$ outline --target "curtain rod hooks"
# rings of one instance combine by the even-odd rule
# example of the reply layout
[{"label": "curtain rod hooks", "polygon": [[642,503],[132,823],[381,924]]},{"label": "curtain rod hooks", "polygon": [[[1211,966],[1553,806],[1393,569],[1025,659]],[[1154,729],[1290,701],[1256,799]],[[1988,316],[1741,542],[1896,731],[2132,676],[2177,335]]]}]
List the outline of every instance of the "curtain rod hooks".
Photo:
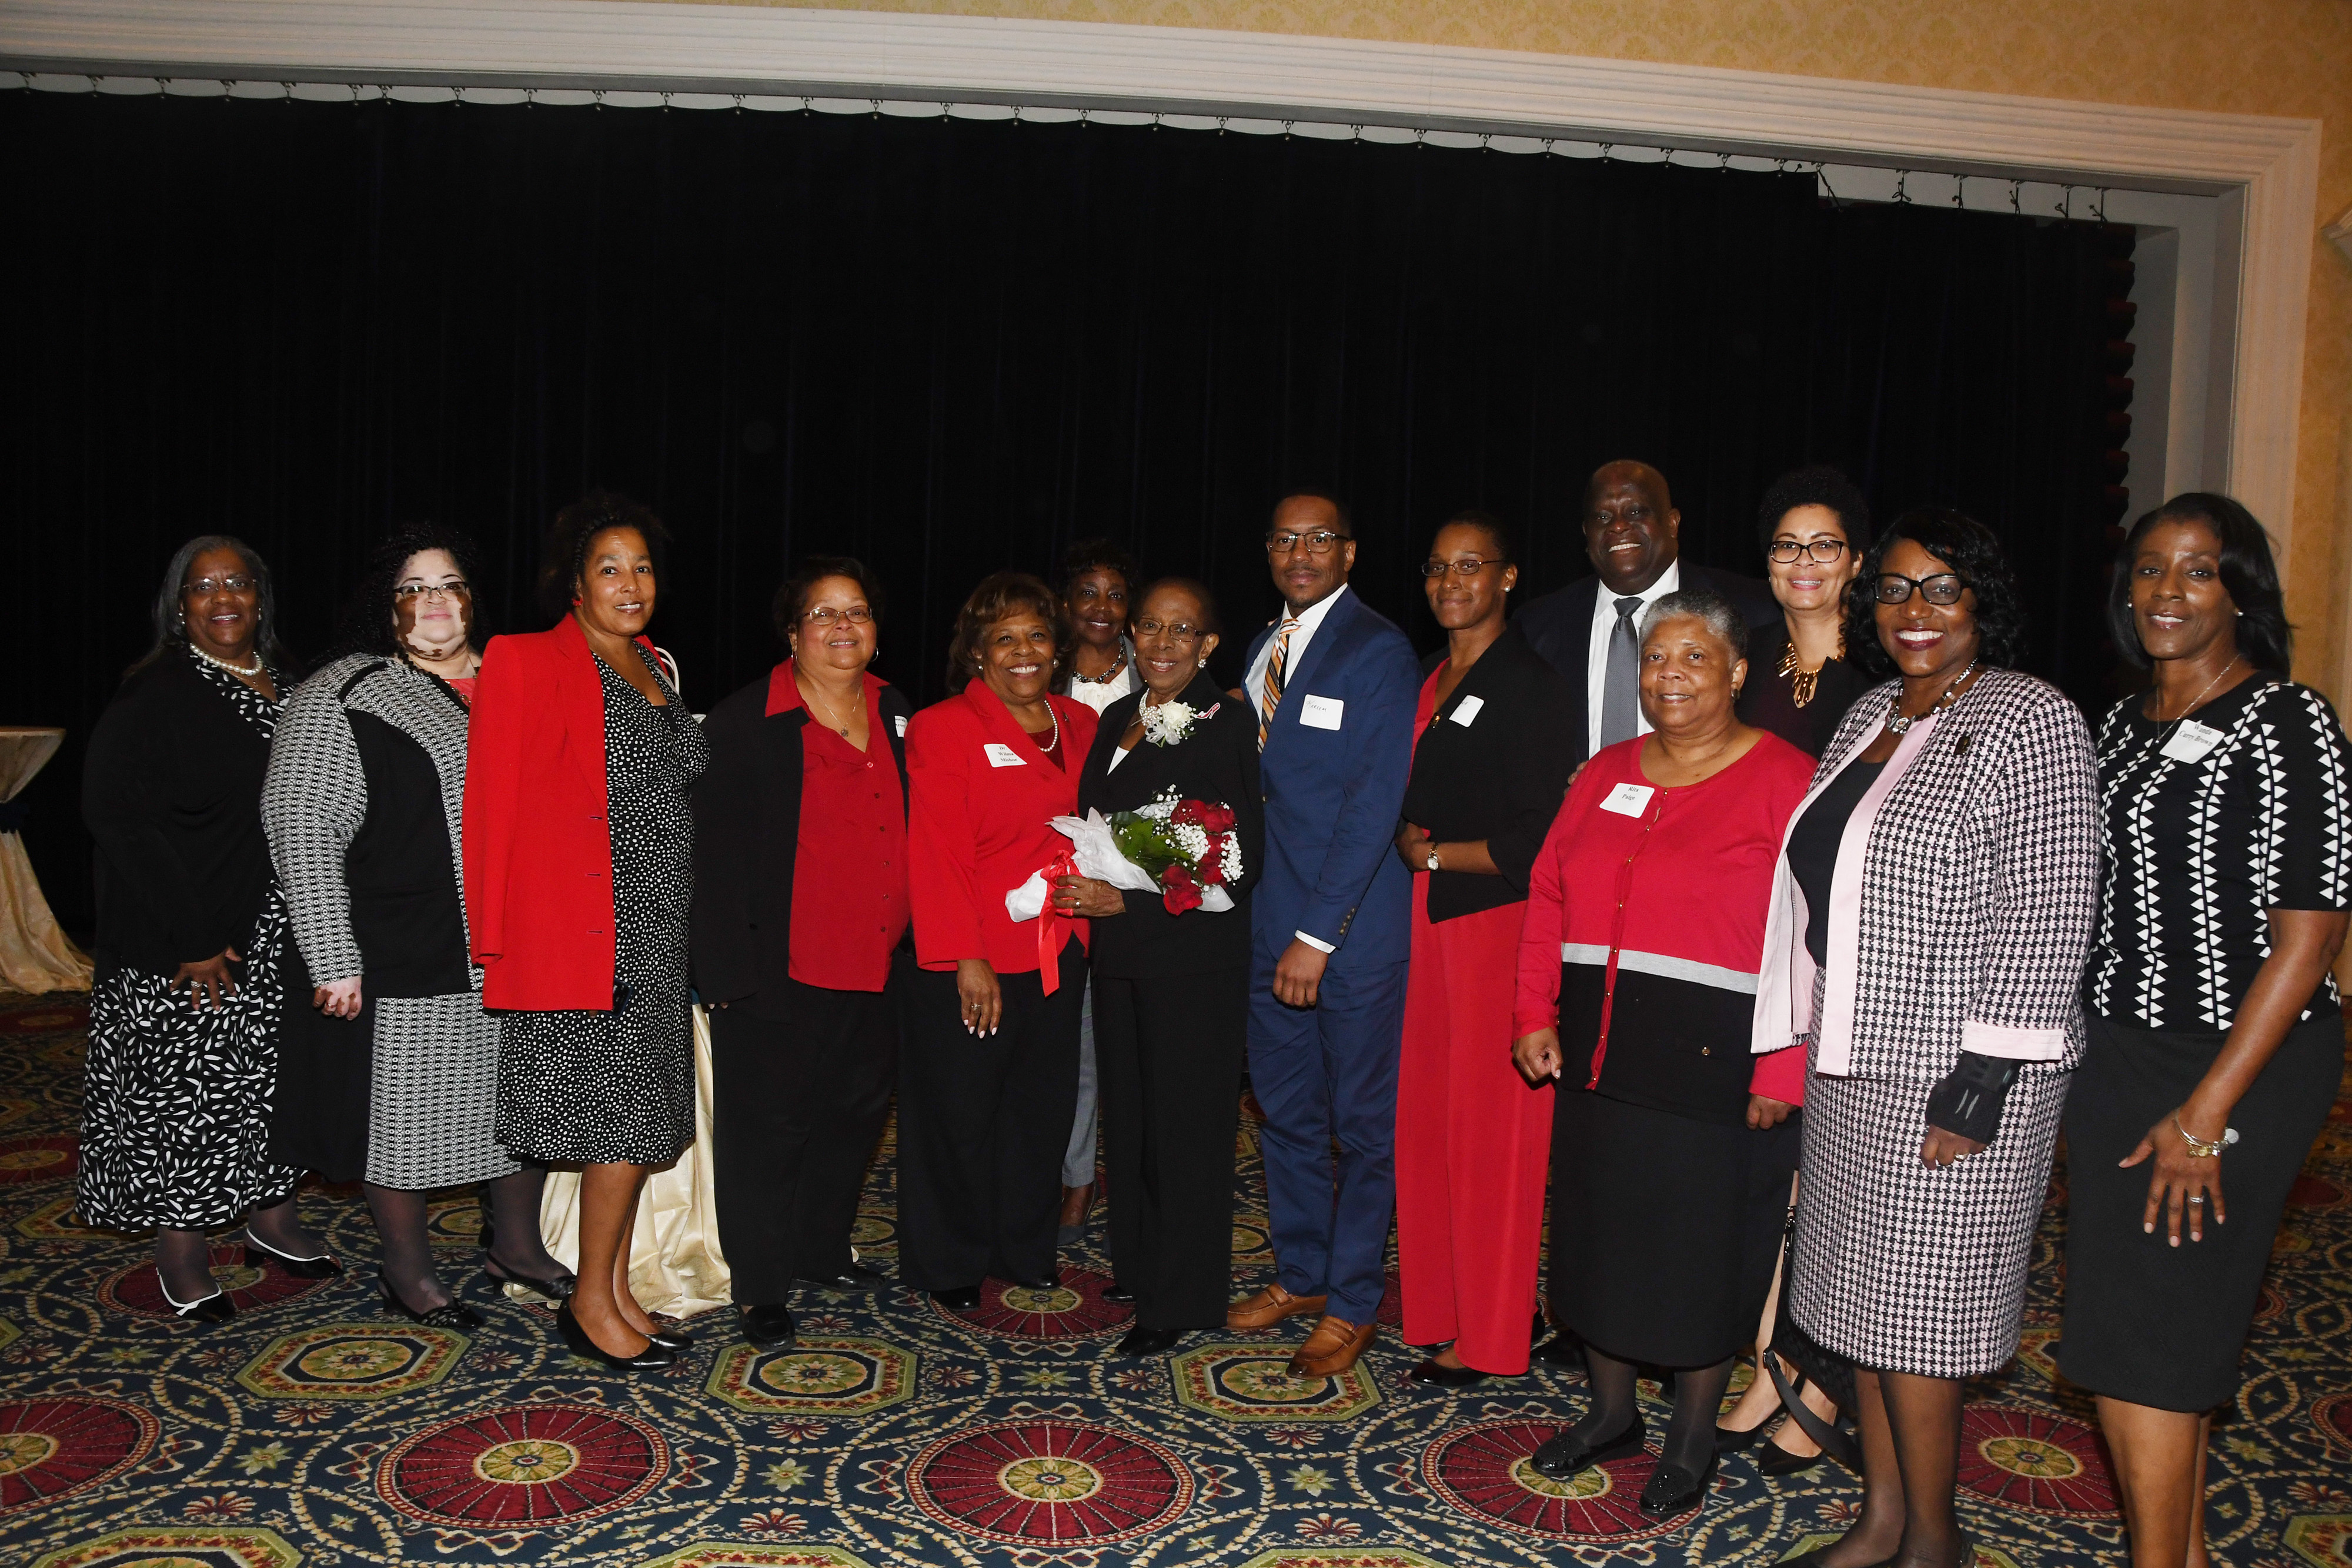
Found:
[{"label": "curtain rod hooks", "polygon": [[2013,214],[2021,215],[2021,182],[2013,178],[2010,183],[2010,199]]},{"label": "curtain rod hooks", "polygon": [[1898,178],[1893,200],[1899,204],[1910,204],[1911,200],[1906,192],[1908,170],[1898,170]]},{"label": "curtain rod hooks", "polygon": [[1951,204],[1957,209],[1965,208],[1965,183],[1968,177],[1965,173],[1955,175],[1955,190]]}]

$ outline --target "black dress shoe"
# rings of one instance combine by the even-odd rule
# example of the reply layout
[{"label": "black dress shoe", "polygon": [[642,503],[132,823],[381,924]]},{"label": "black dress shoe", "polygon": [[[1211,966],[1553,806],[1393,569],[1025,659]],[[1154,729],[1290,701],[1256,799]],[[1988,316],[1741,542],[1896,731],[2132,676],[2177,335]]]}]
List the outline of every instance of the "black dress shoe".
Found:
[{"label": "black dress shoe", "polygon": [[981,1303],[982,1294],[980,1285],[929,1291],[932,1300],[940,1306],[951,1312],[963,1312],[976,1309]]},{"label": "black dress shoe", "polygon": [[1710,1454],[1703,1472],[1696,1475],[1679,1466],[1662,1464],[1654,1471],[1640,1498],[1641,1510],[1652,1518],[1663,1519],[1677,1515],[1701,1503],[1717,1468],[1717,1458]]},{"label": "black dress shoe", "polygon": [[1116,1304],[1132,1304],[1137,1299],[1136,1292],[1123,1286],[1118,1280],[1113,1280],[1106,1286],[1101,1294],[1102,1301]]},{"label": "black dress shoe", "polygon": [[888,1278],[883,1271],[852,1260],[837,1270],[824,1275],[814,1274],[797,1276],[795,1282],[827,1289],[856,1291],[877,1290]]},{"label": "black dress shoe", "polygon": [[296,1258],[279,1251],[257,1239],[248,1228],[242,1235],[247,1265],[257,1268],[262,1267],[264,1259],[276,1262],[283,1272],[298,1278],[314,1280],[332,1277],[343,1273],[343,1266],[331,1255],[323,1254],[310,1258]]},{"label": "black dress shoe", "polygon": [[1547,1364],[1581,1370],[1584,1364],[1581,1339],[1570,1329],[1560,1328],[1548,1340],[1531,1349],[1531,1358]]},{"label": "black dress shoe", "polygon": [[218,1323],[232,1320],[237,1313],[228,1292],[215,1288],[213,1293],[190,1303],[183,1304],[173,1298],[167,1286],[162,1286],[159,1274],[159,1282],[164,1301],[175,1318],[181,1321],[208,1323]]},{"label": "black dress shoe", "polygon": [[513,1272],[496,1261],[485,1249],[482,1272],[495,1284],[501,1287],[509,1283],[518,1284],[549,1301],[559,1301],[569,1298],[576,1287],[576,1278],[568,1274],[559,1278],[546,1279]]},{"label": "black dress shoe", "polygon": [[1720,1455],[1743,1451],[1754,1446],[1762,1439],[1773,1424],[1769,1416],[1766,1420],[1750,1428],[1738,1430],[1717,1427],[1715,1432],[1715,1450]]},{"label": "black dress shoe", "polygon": [[1643,1420],[1637,1413],[1630,1426],[1619,1434],[1597,1443],[1589,1443],[1574,1435],[1572,1430],[1560,1432],[1538,1448],[1530,1461],[1534,1469],[1549,1479],[1563,1480],[1594,1465],[1641,1451],[1645,1435]]},{"label": "black dress shoe", "polygon": [[616,1355],[599,1347],[572,1314],[569,1300],[557,1310],[556,1320],[560,1333],[572,1353],[579,1357],[600,1363],[613,1370],[632,1371],[659,1370],[674,1364],[677,1358],[676,1350],[652,1342],[644,1352],[633,1356]]},{"label": "black dress shoe", "polygon": [[654,1332],[646,1335],[653,1343],[677,1353],[681,1353],[694,1345],[695,1340],[691,1333],[682,1327],[666,1327],[656,1324]]},{"label": "black dress shoe", "polygon": [[411,1306],[401,1297],[387,1279],[379,1275],[379,1282],[382,1295],[381,1309],[423,1325],[457,1329],[469,1329],[481,1327],[487,1320],[471,1307],[454,1299],[437,1307],[421,1311]]},{"label": "black dress shoe", "polygon": [[796,1338],[796,1324],[788,1307],[780,1303],[748,1306],[741,1309],[740,1317],[744,1336],[749,1343],[762,1349],[774,1349],[792,1343]]},{"label": "black dress shoe", "polygon": [[1159,1329],[1139,1325],[1129,1332],[1118,1343],[1116,1354],[1128,1357],[1154,1357],[1165,1354],[1184,1338],[1186,1331],[1176,1329]]},{"label": "black dress shoe", "polygon": [[1406,1382],[1421,1385],[1448,1388],[1466,1387],[1484,1381],[1489,1375],[1473,1368],[1447,1366],[1433,1357],[1425,1359],[1406,1375]]},{"label": "black dress shoe", "polygon": [[1013,1278],[1008,1281],[1021,1288],[1035,1291],[1051,1291],[1060,1288],[1060,1281],[1057,1275],[1044,1277]]},{"label": "black dress shoe", "polygon": [[1768,1442],[1757,1460],[1757,1468],[1761,1474],[1777,1477],[1802,1473],[1817,1468],[1829,1457],[1825,1450],[1817,1449],[1812,1455],[1799,1455],[1775,1442]]}]

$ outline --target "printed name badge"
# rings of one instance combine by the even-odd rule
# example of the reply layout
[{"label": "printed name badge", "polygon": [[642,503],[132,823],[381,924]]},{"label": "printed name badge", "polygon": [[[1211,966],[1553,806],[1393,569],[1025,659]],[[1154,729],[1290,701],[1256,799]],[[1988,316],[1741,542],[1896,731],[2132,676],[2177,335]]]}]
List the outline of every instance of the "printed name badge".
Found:
[{"label": "printed name badge", "polygon": [[1463,697],[1449,716],[1450,721],[1466,727],[1472,724],[1483,706],[1483,699],[1474,695]]},{"label": "printed name badge", "polygon": [[2225,738],[2224,732],[2185,718],[2179,722],[2174,733],[2161,748],[2161,755],[2168,758],[2185,763],[2194,763],[2200,760]]},{"label": "printed name badge", "polygon": [[1304,697],[1299,721],[1303,726],[1333,731],[1341,729],[1344,704],[1342,700],[1309,695]]},{"label": "printed name badge", "polygon": [[992,768],[1002,768],[1025,765],[1024,760],[1011,747],[999,743],[985,743],[984,750]]},{"label": "printed name badge", "polygon": [[908,719],[907,716],[894,716],[894,720],[897,737],[903,739],[907,734],[908,726]]},{"label": "printed name badge", "polygon": [[1621,782],[1612,789],[1601,803],[1601,809],[1630,817],[1639,817],[1643,813],[1654,792],[1654,787]]}]

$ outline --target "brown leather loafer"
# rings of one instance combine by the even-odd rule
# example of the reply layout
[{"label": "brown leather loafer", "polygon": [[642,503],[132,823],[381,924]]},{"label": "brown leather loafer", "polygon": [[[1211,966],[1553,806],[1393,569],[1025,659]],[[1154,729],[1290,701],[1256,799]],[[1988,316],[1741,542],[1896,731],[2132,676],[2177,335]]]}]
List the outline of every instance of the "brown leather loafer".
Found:
[{"label": "brown leather loafer", "polygon": [[1290,1361],[1289,1370],[1296,1375],[1328,1377],[1341,1374],[1353,1365],[1376,1335],[1376,1323],[1369,1322],[1360,1326],[1327,1313]]},{"label": "brown leather loafer", "polygon": [[1328,1301],[1325,1295],[1294,1296],[1276,1283],[1229,1306],[1226,1325],[1229,1330],[1242,1332],[1263,1330],[1293,1316],[1322,1313]]}]

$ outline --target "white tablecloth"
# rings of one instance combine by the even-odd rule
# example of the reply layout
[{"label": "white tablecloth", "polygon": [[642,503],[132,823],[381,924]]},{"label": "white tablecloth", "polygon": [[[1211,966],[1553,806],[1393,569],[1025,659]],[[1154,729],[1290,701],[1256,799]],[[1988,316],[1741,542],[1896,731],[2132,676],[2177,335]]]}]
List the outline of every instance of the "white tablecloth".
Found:
[{"label": "white tablecloth", "polygon": [[[41,891],[19,834],[0,831],[0,989],[37,993],[58,990],[89,990],[93,965],[62,933]],[[0,803],[14,800],[58,750],[65,733],[60,727],[0,727]]]}]

